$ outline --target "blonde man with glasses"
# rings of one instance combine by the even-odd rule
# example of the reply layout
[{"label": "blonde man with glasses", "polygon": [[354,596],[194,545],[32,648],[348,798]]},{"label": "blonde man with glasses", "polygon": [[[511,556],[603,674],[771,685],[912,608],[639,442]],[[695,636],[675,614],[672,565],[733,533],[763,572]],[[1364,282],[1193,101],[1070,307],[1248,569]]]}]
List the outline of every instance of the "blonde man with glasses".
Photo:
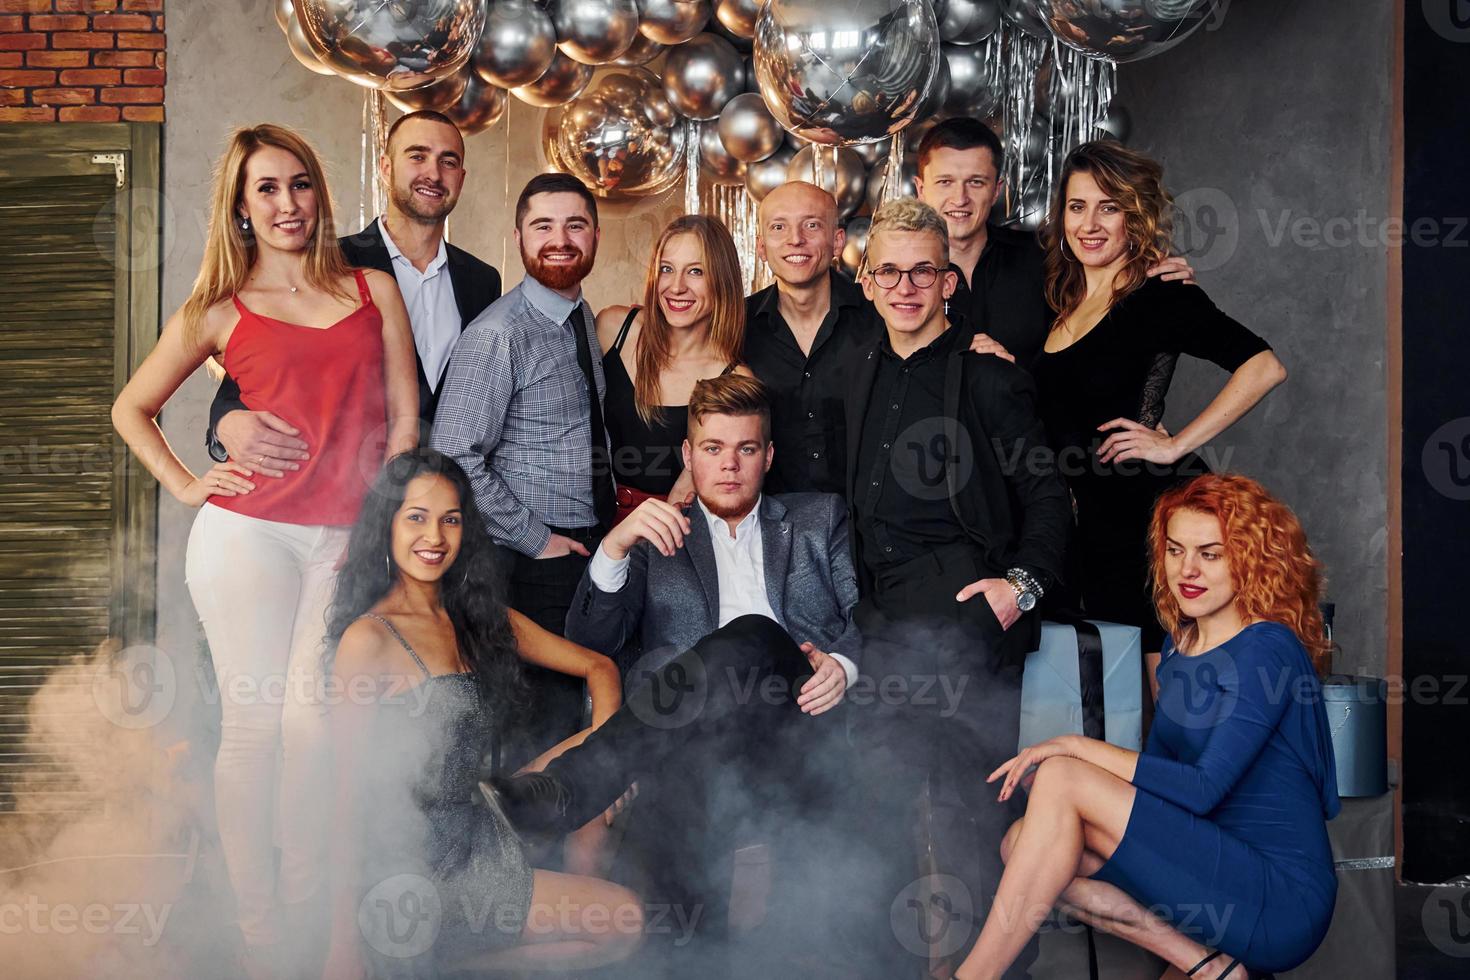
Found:
[{"label": "blonde man with glasses", "polygon": [[[963,837],[934,840],[940,870],[964,881],[980,922],[1001,872],[999,844],[1015,814],[995,801],[978,773],[1013,756],[1018,738],[1021,669],[1026,653],[1039,645],[1039,600],[1059,575],[1072,516],[1066,490],[1055,470],[1035,404],[1035,388],[1028,374],[1005,359],[972,353],[974,326],[946,316],[946,302],[956,289],[944,219],[927,204],[904,198],[883,206],[872,220],[862,289],[883,320],[884,332],[858,363],[848,400],[848,495],[861,598],[856,619],[866,640],[864,668],[880,690],[911,692],[911,696],[877,698],[854,718],[854,740],[884,817],[875,821],[877,854],[910,855],[921,797],[939,826],[965,827]],[[891,900],[917,869],[894,865]],[[969,947],[976,928],[967,918],[952,925],[969,933],[958,953]],[[903,948],[894,948],[890,976],[905,969]],[[923,698],[935,689],[956,692],[953,698]]]}]

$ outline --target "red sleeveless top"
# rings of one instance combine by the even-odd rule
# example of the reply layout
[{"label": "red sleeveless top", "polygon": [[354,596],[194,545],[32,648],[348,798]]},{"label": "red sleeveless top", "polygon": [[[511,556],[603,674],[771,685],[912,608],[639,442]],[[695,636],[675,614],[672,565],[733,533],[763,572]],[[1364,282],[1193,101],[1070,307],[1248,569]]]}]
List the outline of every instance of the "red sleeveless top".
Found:
[{"label": "red sleeveless top", "polygon": [[[299,525],[349,525],[355,521],[368,488],[381,467],[386,444],[387,425],[381,314],[373,301],[363,272],[354,270],[362,305],[328,328],[312,328],[252,313],[236,295],[234,302],[241,316],[223,352],[226,368],[239,385],[243,403],[253,411],[269,411],[298,428],[311,456],[297,471],[287,471],[282,478],[254,475],[255,491],[236,497],[212,496],[208,502],[227,510],[261,519]],[[252,460],[237,460],[250,467]]]}]

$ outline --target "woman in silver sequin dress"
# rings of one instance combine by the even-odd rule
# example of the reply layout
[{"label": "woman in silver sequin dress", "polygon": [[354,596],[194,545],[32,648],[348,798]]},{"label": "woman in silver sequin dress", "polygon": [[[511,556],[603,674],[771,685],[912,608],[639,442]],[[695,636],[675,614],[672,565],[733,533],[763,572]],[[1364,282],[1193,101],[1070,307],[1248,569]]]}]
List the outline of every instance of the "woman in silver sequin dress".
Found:
[{"label": "woman in silver sequin dress", "polygon": [[[497,768],[497,740],[525,703],[521,661],[586,679],[593,703],[593,728],[615,712],[621,703],[618,673],[609,659],[551,635],[503,604],[491,546],[465,474],[451,459],[422,448],[390,460],[370,493],[352,535],[328,622],[336,808],[330,858],[333,879],[330,941],[325,977],[425,978],[466,966],[481,970],[585,969],[624,958],[637,946],[642,934],[641,904],[633,893],[601,879],[532,869],[515,828],[481,799],[477,784]],[[542,762],[585,737],[584,732],[543,755]]]}]

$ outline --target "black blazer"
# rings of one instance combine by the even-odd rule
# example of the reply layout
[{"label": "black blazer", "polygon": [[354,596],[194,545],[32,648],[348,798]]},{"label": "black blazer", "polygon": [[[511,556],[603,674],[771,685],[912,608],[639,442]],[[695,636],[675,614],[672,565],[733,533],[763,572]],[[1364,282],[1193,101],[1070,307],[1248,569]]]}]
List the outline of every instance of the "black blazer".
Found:
[{"label": "black blazer", "polygon": [[[496,269],[455,245],[446,242],[447,266],[461,320],[460,331],[501,296],[501,278]],[[353,267],[378,270],[393,276],[392,259],[384,242],[379,220],[375,220],[356,235],[340,238],[338,243],[347,262]],[[247,408],[240,399],[239,386],[226,374],[221,383],[211,407],[206,441],[215,459],[223,459],[222,447],[216,449],[215,429],[219,421],[231,411]],[[427,433],[437,404],[438,391],[431,389],[415,347],[415,357],[418,377],[421,432]]]},{"label": "black blazer", "polygon": [[[968,453],[973,460],[970,478],[961,486],[954,479],[954,466],[947,471],[951,505],[964,534],[976,546],[987,573],[1001,578],[1010,567],[1023,567],[1047,590],[1060,579],[1072,521],[1071,501],[1036,409],[1036,386],[1027,372],[996,356],[970,353],[969,346],[975,330],[961,317],[951,329],[960,331],[946,364],[945,417],[958,424],[951,430],[956,453]],[[873,585],[862,563],[857,534],[857,459],[863,424],[877,372],[880,339],[858,360],[847,404],[848,457],[847,490],[853,534],[854,558],[860,589],[868,595]],[[1022,657],[1040,643],[1040,615],[1033,611],[1006,632],[1017,647],[1005,652]]]}]

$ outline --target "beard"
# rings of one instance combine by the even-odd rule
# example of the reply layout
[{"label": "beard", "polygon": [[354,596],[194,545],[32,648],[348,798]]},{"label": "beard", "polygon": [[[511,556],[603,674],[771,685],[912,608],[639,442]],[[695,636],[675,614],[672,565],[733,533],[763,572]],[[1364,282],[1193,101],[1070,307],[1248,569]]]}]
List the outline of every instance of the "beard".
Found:
[{"label": "beard", "polygon": [[721,500],[714,500],[701,494],[698,500],[710,514],[721,519],[743,518],[752,511],[760,494],[760,486],[746,488],[737,498],[726,497]]},{"label": "beard", "polygon": [[450,198],[448,189],[440,185],[429,185],[442,192],[446,195],[436,202],[419,198],[415,193],[412,186],[401,187],[395,183],[391,190],[392,199],[396,208],[413,219],[426,222],[437,222],[443,220],[453,209],[455,202]]},{"label": "beard", "polygon": [[[584,254],[573,245],[565,248],[546,246],[534,257],[522,250],[522,258],[527,274],[548,288],[554,290],[562,290],[569,289],[581,282],[592,270],[596,254],[596,245],[594,244],[591,251]],[[569,250],[576,252],[577,258],[570,264],[555,264],[547,262],[541,257],[549,251],[562,251]]]}]

